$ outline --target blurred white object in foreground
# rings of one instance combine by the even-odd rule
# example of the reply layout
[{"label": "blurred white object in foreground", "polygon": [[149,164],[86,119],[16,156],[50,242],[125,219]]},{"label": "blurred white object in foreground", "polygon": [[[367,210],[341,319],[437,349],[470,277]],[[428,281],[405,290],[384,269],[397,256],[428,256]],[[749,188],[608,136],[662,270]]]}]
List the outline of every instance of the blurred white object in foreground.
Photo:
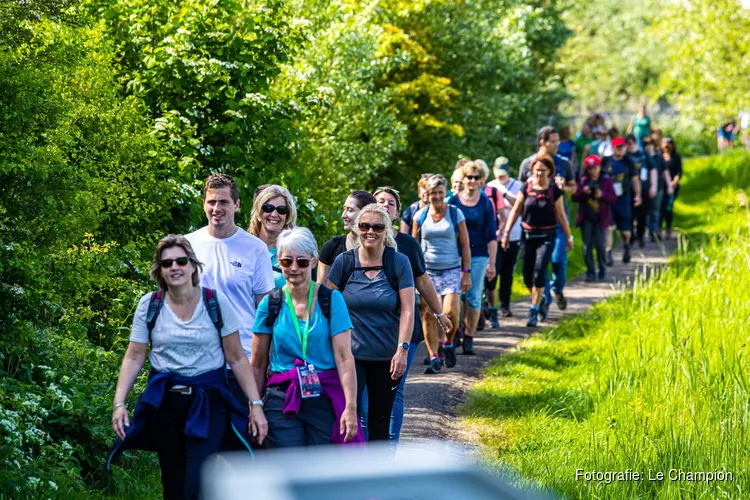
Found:
[{"label": "blurred white object in foreground", "polygon": [[535,493],[525,493],[504,483],[464,458],[462,452],[449,445],[435,442],[400,448],[395,457],[389,444],[370,444],[365,448],[336,447],[330,446],[267,451],[259,451],[253,460],[245,454],[227,455],[207,461],[203,471],[204,497],[208,500],[237,500],[242,499],[275,500],[513,500],[521,499],[532,500],[543,498]]}]

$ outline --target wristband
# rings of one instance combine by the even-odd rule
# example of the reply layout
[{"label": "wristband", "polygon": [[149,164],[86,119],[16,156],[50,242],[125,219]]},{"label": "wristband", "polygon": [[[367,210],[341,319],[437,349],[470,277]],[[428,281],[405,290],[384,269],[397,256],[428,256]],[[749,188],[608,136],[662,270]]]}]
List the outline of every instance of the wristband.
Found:
[{"label": "wristband", "polygon": [[255,406],[260,406],[261,408],[264,407],[264,404],[262,400],[258,400],[254,401],[249,401],[249,407],[251,408]]},{"label": "wristband", "polygon": [[124,403],[118,403],[120,404],[116,404],[113,406],[113,410],[118,408],[121,407],[126,407],[126,404]]},{"label": "wristband", "polygon": [[440,318],[445,317],[445,313],[444,312],[440,312],[442,313],[436,314],[434,313],[435,318],[439,319]]},{"label": "wristband", "polygon": [[462,272],[465,273],[469,273],[472,271],[469,269],[462,269]]},{"label": "wristband", "polygon": [[574,237],[572,234],[568,239],[569,242],[574,242]]}]

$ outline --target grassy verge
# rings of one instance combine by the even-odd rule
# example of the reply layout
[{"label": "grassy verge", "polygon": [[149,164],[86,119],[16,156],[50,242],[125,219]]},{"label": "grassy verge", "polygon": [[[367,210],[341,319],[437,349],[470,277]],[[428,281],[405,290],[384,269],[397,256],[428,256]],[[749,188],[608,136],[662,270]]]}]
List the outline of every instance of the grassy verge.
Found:
[{"label": "grassy verge", "polygon": [[[685,235],[679,251],[668,268],[649,281],[637,280],[633,289],[524,342],[514,354],[497,358],[487,370],[485,378],[474,387],[464,411],[466,423],[476,429],[490,467],[512,467],[518,483],[539,486],[571,498],[744,498],[750,490],[750,369],[746,362],[750,329],[750,214],[744,191],[750,187],[750,156],[738,154],[686,161],[686,179],[677,208],[677,221]],[[644,476],[639,480],[588,481],[576,475],[577,470],[608,472],[634,471]],[[732,481],[670,480],[672,470],[732,473]],[[662,480],[648,480],[660,473],[665,474]]]}]

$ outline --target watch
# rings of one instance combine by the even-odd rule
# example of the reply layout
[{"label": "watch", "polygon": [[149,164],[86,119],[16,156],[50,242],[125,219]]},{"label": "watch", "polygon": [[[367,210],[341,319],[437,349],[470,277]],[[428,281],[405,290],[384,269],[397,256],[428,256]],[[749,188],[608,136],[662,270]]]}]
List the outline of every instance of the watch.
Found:
[{"label": "watch", "polygon": [[261,408],[264,407],[264,404],[262,400],[256,400],[254,401],[250,401],[249,403],[249,407],[251,408],[254,406],[260,406]]},{"label": "watch", "polygon": [[462,269],[462,272],[465,273],[469,273],[472,271],[469,269]]},{"label": "watch", "polygon": [[410,347],[410,344],[407,342],[403,342],[405,343],[400,343],[399,346],[400,347],[405,350],[408,351]]}]

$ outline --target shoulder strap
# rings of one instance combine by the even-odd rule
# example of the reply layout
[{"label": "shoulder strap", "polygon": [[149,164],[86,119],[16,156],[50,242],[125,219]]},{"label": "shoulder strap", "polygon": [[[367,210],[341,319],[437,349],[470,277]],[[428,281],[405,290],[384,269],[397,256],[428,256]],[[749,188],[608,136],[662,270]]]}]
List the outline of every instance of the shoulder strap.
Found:
[{"label": "shoulder strap", "polygon": [[205,306],[211,320],[217,330],[220,338],[223,325],[223,321],[219,304],[216,294],[216,291],[212,289],[203,287],[202,290],[202,294]]},{"label": "shoulder strap", "polygon": [[458,225],[458,209],[455,205],[449,204],[448,209],[453,227],[457,245],[459,257],[463,256],[462,255],[462,248],[459,235],[460,233]]},{"label": "shoulder strap", "polygon": [[385,247],[383,257],[383,269],[386,276],[392,289],[398,293],[399,289],[399,281],[395,269],[395,264],[396,250],[391,247]]},{"label": "shoulder strap", "polygon": [[268,315],[266,318],[264,323],[266,327],[272,329],[275,322],[280,313],[282,305],[282,289],[272,291],[269,297],[268,311]]},{"label": "shoulder strap", "polygon": [[152,292],[147,313],[146,322],[148,332],[149,344],[151,344],[151,336],[157,319],[159,315],[164,302],[164,290],[160,288],[159,290]]},{"label": "shoulder strap", "polygon": [[351,249],[341,254],[343,260],[342,265],[341,281],[341,285],[338,290],[343,293],[347,283],[351,276],[353,272],[355,265],[355,259],[354,252],[357,249]]},{"label": "shoulder strap", "polygon": [[329,288],[321,284],[318,289],[317,300],[323,314],[330,323],[331,317],[331,303],[332,295],[333,291]]}]

